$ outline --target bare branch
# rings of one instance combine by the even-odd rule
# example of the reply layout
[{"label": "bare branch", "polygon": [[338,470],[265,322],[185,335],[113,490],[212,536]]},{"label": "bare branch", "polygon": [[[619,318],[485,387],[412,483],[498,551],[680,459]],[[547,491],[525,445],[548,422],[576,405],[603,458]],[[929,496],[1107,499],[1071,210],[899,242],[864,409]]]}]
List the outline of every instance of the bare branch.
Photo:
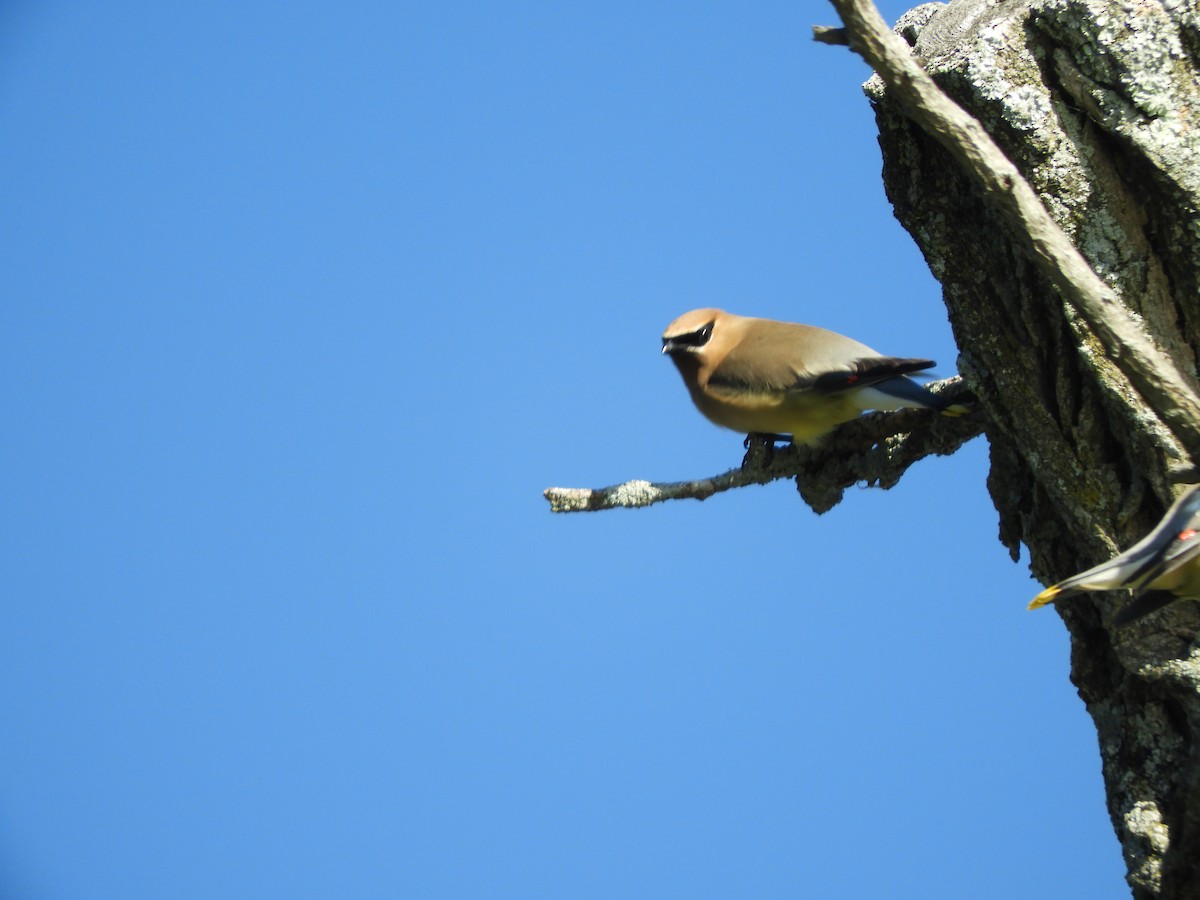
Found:
[{"label": "bare branch", "polygon": [[543,493],[551,505],[551,512],[595,511],[617,507],[636,508],[674,499],[692,499],[703,500],[715,493],[751,484],[762,484],[778,478],[789,477],[789,473],[770,474],[747,467],[731,470],[721,475],[689,481],[673,482],[651,482],[643,480],[634,480],[602,488],[548,488]]},{"label": "bare branch", "polygon": [[921,127],[948,150],[981,185],[1010,226],[1013,237],[1067,301],[1076,308],[1103,345],[1110,358],[1194,458],[1200,457],[1200,402],[1170,358],[1158,349],[1132,314],[1121,303],[1114,291],[1097,275],[1042,204],[1032,188],[978,121],[943,93],[915,59],[905,40],[890,30],[870,0],[831,0],[845,24],[852,50],[861,55],[884,80],[892,96]]},{"label": "bare branch", "polygon": [[[716,476],[687,481],[658,483],[636,480],[601,488],[549,488],[543,492],[553,512],[593,511],[618,507],[636,508],[674,499],[704,499],[726,490],[793,477],[804,500],[819,514],[838,504],[846,488],[861,482],[886,488],[894,486],[909,466],[928,455],[947,455],[984,430],[983,414],[977,410],[960,417],[941,416],[924,410],[905,410],[894,413],[875,413],[845,424],[816,448],[790,446],[774,451],[762,444],[752,444],[741,467]],[[959,377],[929,384],[927,388],[953,402],[969,400],[969,393]]]}]

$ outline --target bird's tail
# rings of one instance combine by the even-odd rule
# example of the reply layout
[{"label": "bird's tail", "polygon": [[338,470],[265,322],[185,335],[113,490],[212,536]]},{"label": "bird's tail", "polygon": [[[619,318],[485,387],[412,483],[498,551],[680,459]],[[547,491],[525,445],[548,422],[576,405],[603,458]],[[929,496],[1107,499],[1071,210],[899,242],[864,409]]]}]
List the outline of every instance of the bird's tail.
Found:
[{"label": "bird's tail", "polygon": [[946,416],[960,416],[970,412],[971,407],[967,405],[948,401],[928,390],[908,377],[897,377],[888,379],[873,385],[873,389],[895,400],[901,401],[899,405],[937,410]]},{"label": "bird's tail", "polygon": [[1027,609],[1032,610],[1037,609],[1054,602],[1063,594],[1068,592],[1060,585],[1054,585],[1047,588],[1037,595],[1028,605]]},{"label": "bird's tail", "polygon": [[969,413],[972,409],[971,405],[960,403],[946,403],[940,410],[941,414],[946,416],[955,417],[961,416]]}]

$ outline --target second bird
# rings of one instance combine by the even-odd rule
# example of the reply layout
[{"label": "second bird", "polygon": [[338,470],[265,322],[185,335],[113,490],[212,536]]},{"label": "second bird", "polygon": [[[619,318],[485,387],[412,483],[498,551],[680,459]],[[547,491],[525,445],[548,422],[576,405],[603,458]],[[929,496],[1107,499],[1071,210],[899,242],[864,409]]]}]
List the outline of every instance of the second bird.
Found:
[{"label": "second bird", "polygon": [[663,350],[676,365],[698,409],[715,424],[746,434],[790,435],[797,444],[815,444],[838,425],[851,420],[868,410],[894,410],[910,407],[934,409],[951,415],[965,413],[966,407],[945,402],[906,376],[936,365],[931,359],[885,357],[858,341],[818,327],[759,318],[749,318],[710,308],[689,311],[670,324],[662,336]]}]

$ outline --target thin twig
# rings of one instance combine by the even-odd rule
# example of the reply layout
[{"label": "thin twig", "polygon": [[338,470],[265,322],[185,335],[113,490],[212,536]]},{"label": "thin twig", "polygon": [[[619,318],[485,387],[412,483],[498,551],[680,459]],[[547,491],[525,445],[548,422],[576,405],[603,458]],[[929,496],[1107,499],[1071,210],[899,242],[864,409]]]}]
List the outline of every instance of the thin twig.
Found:
[{"label": "thin twig", "polygon": [[845,29],[832,26],[812,26],[813,38],[815,41],[831,45],[845,46],[849,46],[849,39]]}]

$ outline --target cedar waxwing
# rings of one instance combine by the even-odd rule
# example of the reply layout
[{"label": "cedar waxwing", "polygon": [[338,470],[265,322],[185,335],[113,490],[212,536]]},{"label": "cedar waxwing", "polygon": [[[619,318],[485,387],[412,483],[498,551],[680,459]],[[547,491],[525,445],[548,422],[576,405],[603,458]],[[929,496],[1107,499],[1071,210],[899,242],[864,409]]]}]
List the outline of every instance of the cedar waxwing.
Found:
[{"label": "cedar waxwing", "polygon": [[1200,490],[1199,484],[1175,501],[1158,525],[1145,537],[1131,548],[1108,561],[1045,589],[1029,605],[1029,609],[1035,609],[1055,601],[1062,596],[1084,591],[1130,589],[1134,600],[1119,612],[1113,621],[1118,625],[1128,624],[1180,598],[1200,598]]},{"label": "cedar waxwing", "polygon": [[895,410],[907,407],[930,408],[955,416],[967,412],[967,407],[942,400],[904,375],[933,367],[932,360],[887,357],[858,342],[834,332],[812,326],[734,315],[718,309],[698,309],[684,314],[669,325],[663,335],[663,353],[669,354],[679,371],[697,408],[715,424],[746,434],[789,435],[796,444],[814,444],[840,424],[854,419],[868,409]]}]

